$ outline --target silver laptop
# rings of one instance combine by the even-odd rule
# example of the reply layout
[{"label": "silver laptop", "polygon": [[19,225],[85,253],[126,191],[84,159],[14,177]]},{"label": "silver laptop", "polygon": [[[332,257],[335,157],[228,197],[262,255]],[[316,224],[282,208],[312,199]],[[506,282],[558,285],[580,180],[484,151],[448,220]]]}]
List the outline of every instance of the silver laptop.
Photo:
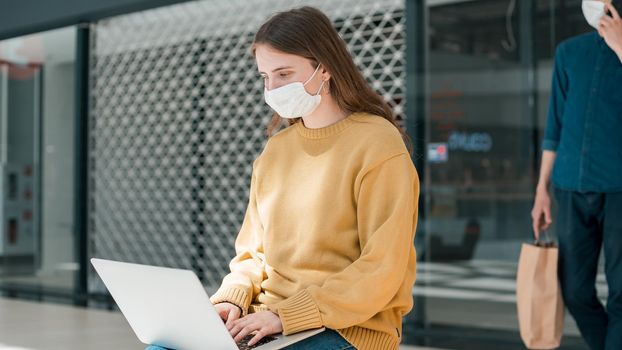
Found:
[{"label": "silver laptop", "polygon": [[[235,343],[212,304],[196,274],[189,270],[175,269],[133,264],[93,258],[91,262],[141,343],[156,345],[179,350],[203,350],[207,349],[224,350],[250,349],[246,343],[250,340],[249,336],[239,344]],[[322,328],[299,333],[289,336],[277,335],[266,338],[251,349],[264,350],[280,349],[287,346],[322,332]]]}]

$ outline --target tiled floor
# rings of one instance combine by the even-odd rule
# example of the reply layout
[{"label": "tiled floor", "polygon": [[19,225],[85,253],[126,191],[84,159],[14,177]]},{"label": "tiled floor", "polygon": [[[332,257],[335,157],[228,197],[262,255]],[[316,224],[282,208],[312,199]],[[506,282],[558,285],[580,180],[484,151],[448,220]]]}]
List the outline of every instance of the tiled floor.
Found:
[{"label": "tiled floor", "polygon": [[[516,263],[495,261],[470,260],[472,261],[449,263],[431,263],[419,262],[416,285],[413,291],[414,295],[427,298],[426,306],[428,322],[456,326],[473,326],[485,329],[508,331],[518,331],[518,321],[516,311]],[[597,277],[596,287],[601,301],[605,303],[608,289],[606,283],[604,274],[600,272]],[[564,332],[565,336],[579,336],[579,332],[572,317],[566,316],[565,321]]]},{"label": "tiled floor", "polygon": [[113,349],[139,349],[144,348],[136,338],[120,313],[89,309],[75,308],[70,306],[22,301],[0,298],[0,349],[28,350],[61,349],[73,350],[82,349],[96,350]]},{"label": "tiled floor", "polygon": [[[405,325],[404,336],[407,341],[439,347],[464,350],[479,349],[501,350],[498,339],[505,341],[503,349],[523,349],[519,336],[515,302],[515,283],[516,263],[507,262],[474,260],[466,262],[442,263],[419,263],[417,283],[413,291],[415,296],[425,298],[425,302],[417,299],[419,309],[413,310],[423,313],[434,330],[430,334],[412,331]],[[12,346],[18,346],[24,349],[142,349],[143,345],[139,343],[120,313],[91,309],[87,310],[52,304],[39,304],[0,298],[0,350],[8,349]],[[572,317],[567,316],[563,349],[570,350],[584,349]],[[597,280],[597,289],[602,300],[606,298],[607,290],[604,275],[600,273]],[[492,340],[480,335],[491,331],[498,336]],[[465,334],[478,333],[476,338],[464,339]],[[455,328],[460,328],[461,334],[450,332]],[[405,346],[401,349],[426,349]],[[33,280],[34,284],[41,281]]]},{"label": "tiled floor", "polygon": [[[100,310],[77,308],[69,306],[46,303],[39,303],[10,299],[0,298],[0,350],[109,350],[113,349],[132,350],[139,350],[145,348],[137,339],[123,317],[120,313]],[[427,348],[404,346],[402,350],[437,350]]]}]

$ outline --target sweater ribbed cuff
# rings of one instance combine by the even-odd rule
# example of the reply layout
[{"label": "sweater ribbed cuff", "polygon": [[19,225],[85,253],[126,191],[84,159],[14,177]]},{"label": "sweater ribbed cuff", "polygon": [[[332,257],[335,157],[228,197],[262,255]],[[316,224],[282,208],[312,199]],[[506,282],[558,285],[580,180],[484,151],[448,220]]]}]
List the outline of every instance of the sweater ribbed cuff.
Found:
[{"label": "sweater ribbed cuff", "polygon": [[226,287],[222,286],[216,293],[210,297],[212,304],[216,304],[226,302],[233,304],[239,307],[242,311],[242,316],[246,316],[251,300],[250,295],[242,288],[230,287]]},{"label": "sweater ribbed cuff", "polygon": [[318,328],[322,327],[322,321],[319,309],[317,305],[307,290],[303,290],[288,298],[270,307],[271,311],[278,313],[282,323],[284,335],[292,334],[306,330]]},{"label": "sweater ribbed cuff", "polygon": [[396,329],[396,333],[392,334],[370,329],[369,329],[356,326],[345,329],[337,330],[343,337],[357,349],[391,350],[398,350],[400,341],[399,335],[399,330]]}]

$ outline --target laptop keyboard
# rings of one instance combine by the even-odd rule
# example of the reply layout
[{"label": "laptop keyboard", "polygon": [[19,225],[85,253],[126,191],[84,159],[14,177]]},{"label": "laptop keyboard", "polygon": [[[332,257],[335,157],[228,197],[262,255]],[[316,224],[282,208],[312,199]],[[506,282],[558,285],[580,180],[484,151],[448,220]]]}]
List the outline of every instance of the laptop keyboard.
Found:
[{"label": "laptop keyboard", "polygon": [[254,336],[254,334],[249,334],[236,344],[240,350],[246,350],[253,349],[259,346],[266,344],[275,340],[277,340],[277,338],[271,336],[267,336],[263,338],[253,346],[249,346],[248,343]]}]

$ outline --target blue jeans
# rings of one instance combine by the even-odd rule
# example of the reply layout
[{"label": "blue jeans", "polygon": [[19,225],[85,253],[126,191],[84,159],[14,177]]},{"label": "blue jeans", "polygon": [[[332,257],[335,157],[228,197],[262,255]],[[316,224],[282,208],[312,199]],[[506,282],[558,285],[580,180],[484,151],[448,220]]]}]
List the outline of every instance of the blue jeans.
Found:
[{"label": "blue jeans", "polygon": [[[615,350],[622,349],[622,193],[583,193],[555,189],[555,195],[558,205],[557,222],[557,234],[559,242],[559,277],[565,304],[575,320],[586,342],[592,350]],[[598,263],[601,247],[604,253],[606,278],[609,290],[606,309],[598,299],[595,287]]]},{"label": "blue jeans", "polygon": [[[348,342],[337,332],[333,330],[327,329],[328,330],[284,348],[284,350],[355,350],[355,347]],[[149,345],[145,350],[171,350],[169,349],[153,345]]]}]

